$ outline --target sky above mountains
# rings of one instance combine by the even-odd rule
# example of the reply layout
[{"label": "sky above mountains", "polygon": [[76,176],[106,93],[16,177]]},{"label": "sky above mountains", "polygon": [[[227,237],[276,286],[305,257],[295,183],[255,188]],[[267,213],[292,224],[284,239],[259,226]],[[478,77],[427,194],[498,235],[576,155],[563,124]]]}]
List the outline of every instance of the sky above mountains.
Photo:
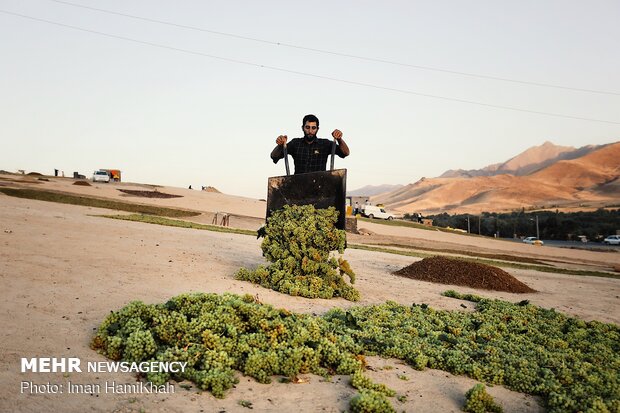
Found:
[{"label": "sky above mountains", "polygon": [[211,185],[228,194],[265,198],[267,177],[285,174],[282,161],[275,166],[268,157],[278,135],[301,136],[301,117],[312,112],[321,119],[320,137],[328,137],[334,128],[342,129],[352,156],[336,160],[337,168],[348,168],[348,188],[389,183],[404,184],[439,175],[449,169],[474,169],[506,160],[532,146],[551,141],[558,145],[578,147],[620,140],[620,56],[618,52],[620,5],[616,0],[591,3],[558,1],[509,3],[485,1],[341,2],[226,1],[169,3],[164,1],[6,0],[0,1],[0,81],[3,92],[0,101],[0,169],[53,173],[53,169],[88,174],[99,168],[122,169],[124,180],[196,188]]}]

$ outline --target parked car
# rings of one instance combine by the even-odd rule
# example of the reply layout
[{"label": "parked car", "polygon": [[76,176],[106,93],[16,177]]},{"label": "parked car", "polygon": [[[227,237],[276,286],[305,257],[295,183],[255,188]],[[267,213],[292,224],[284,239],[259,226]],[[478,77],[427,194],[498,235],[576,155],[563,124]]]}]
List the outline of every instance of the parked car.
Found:
[{"label": "parked car", "polygon": [[620,235],[610,235],[603,240],[604,244],[613,245],[620,245]]},{"label": "parked car", "polygon": [[103,182],[108,183],[110,182],[110,178],[109,174],[105,171],[94,171],[92,178],[93,183],[94,182]]},{"label": "parked car", "polygon": [[527,237],[523,239],[524,244],[525,243],[535,245],[544,245],[544,242],[536,237]]},{"label": "parked car", "polygon": [[362,214],[366,217],[371,219],[376,218],[380,219],[393,220],[395,214],[387,212],[384,208],[376,206],[368,205],[362,206]]}]

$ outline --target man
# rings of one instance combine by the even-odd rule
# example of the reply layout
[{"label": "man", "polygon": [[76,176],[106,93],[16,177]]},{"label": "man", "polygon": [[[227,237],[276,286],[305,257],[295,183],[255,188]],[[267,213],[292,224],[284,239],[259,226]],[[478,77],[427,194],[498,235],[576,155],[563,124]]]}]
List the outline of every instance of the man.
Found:
[{"label": "man", "polygon": [[[283,150],[283,145],[287,145],[288,154],[293,157],[295,168],[295,174],[297,174],[320,171],[325,171],[327,160],[331,154],[333,142],[329,140],[317,138],[317,134],[319,129],[319,120],[315,115],[309,114],[304,117],[302,123],[303,138],[297,138],[293,139],[287,144],[287,135],[280,135],[276,140],[276,146],[271,153],[271,158],[275,164],[284,157]],[[340,130],[336,129],[331,134],[337,142],[335,154],[342,158],[344,158],[350,154],[350,150],[342,138],[343,134]]]}]

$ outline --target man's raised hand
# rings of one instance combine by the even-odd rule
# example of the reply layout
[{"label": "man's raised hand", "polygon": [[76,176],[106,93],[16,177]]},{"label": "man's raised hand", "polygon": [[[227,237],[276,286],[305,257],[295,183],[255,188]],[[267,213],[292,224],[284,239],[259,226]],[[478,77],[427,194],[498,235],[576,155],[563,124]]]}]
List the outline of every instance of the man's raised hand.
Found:
[{"label": "man's raised hand", "polygon": [[332,136],[337,140],[339,140],[341,139],[343,135],[341,131],[337,129],[336,129],[332,132]]},{"label": "man's raised hand", "polygon": [[287,141],[287,135],[280,135],[276,140],[276,144],[281,146],[285,144]]}]

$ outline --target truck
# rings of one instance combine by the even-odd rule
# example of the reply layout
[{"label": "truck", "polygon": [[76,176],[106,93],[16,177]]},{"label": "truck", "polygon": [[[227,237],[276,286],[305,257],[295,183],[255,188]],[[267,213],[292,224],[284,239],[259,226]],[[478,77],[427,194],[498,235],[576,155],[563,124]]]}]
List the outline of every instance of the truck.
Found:
[{"label": "truck", "polygon": [[365,205],[361,207],[362,215],[366,217],[371,219],[375,218],[389,220],[394,220],[394,214],[388,212],[382,207],[370,205]]},{"label": "truck", "polygon": [[109,175],[110,179],[110,181],[116,182],[120,182],[121,180],[121,171],[117,169],[100,169],[100,171],[104,171]]}]

